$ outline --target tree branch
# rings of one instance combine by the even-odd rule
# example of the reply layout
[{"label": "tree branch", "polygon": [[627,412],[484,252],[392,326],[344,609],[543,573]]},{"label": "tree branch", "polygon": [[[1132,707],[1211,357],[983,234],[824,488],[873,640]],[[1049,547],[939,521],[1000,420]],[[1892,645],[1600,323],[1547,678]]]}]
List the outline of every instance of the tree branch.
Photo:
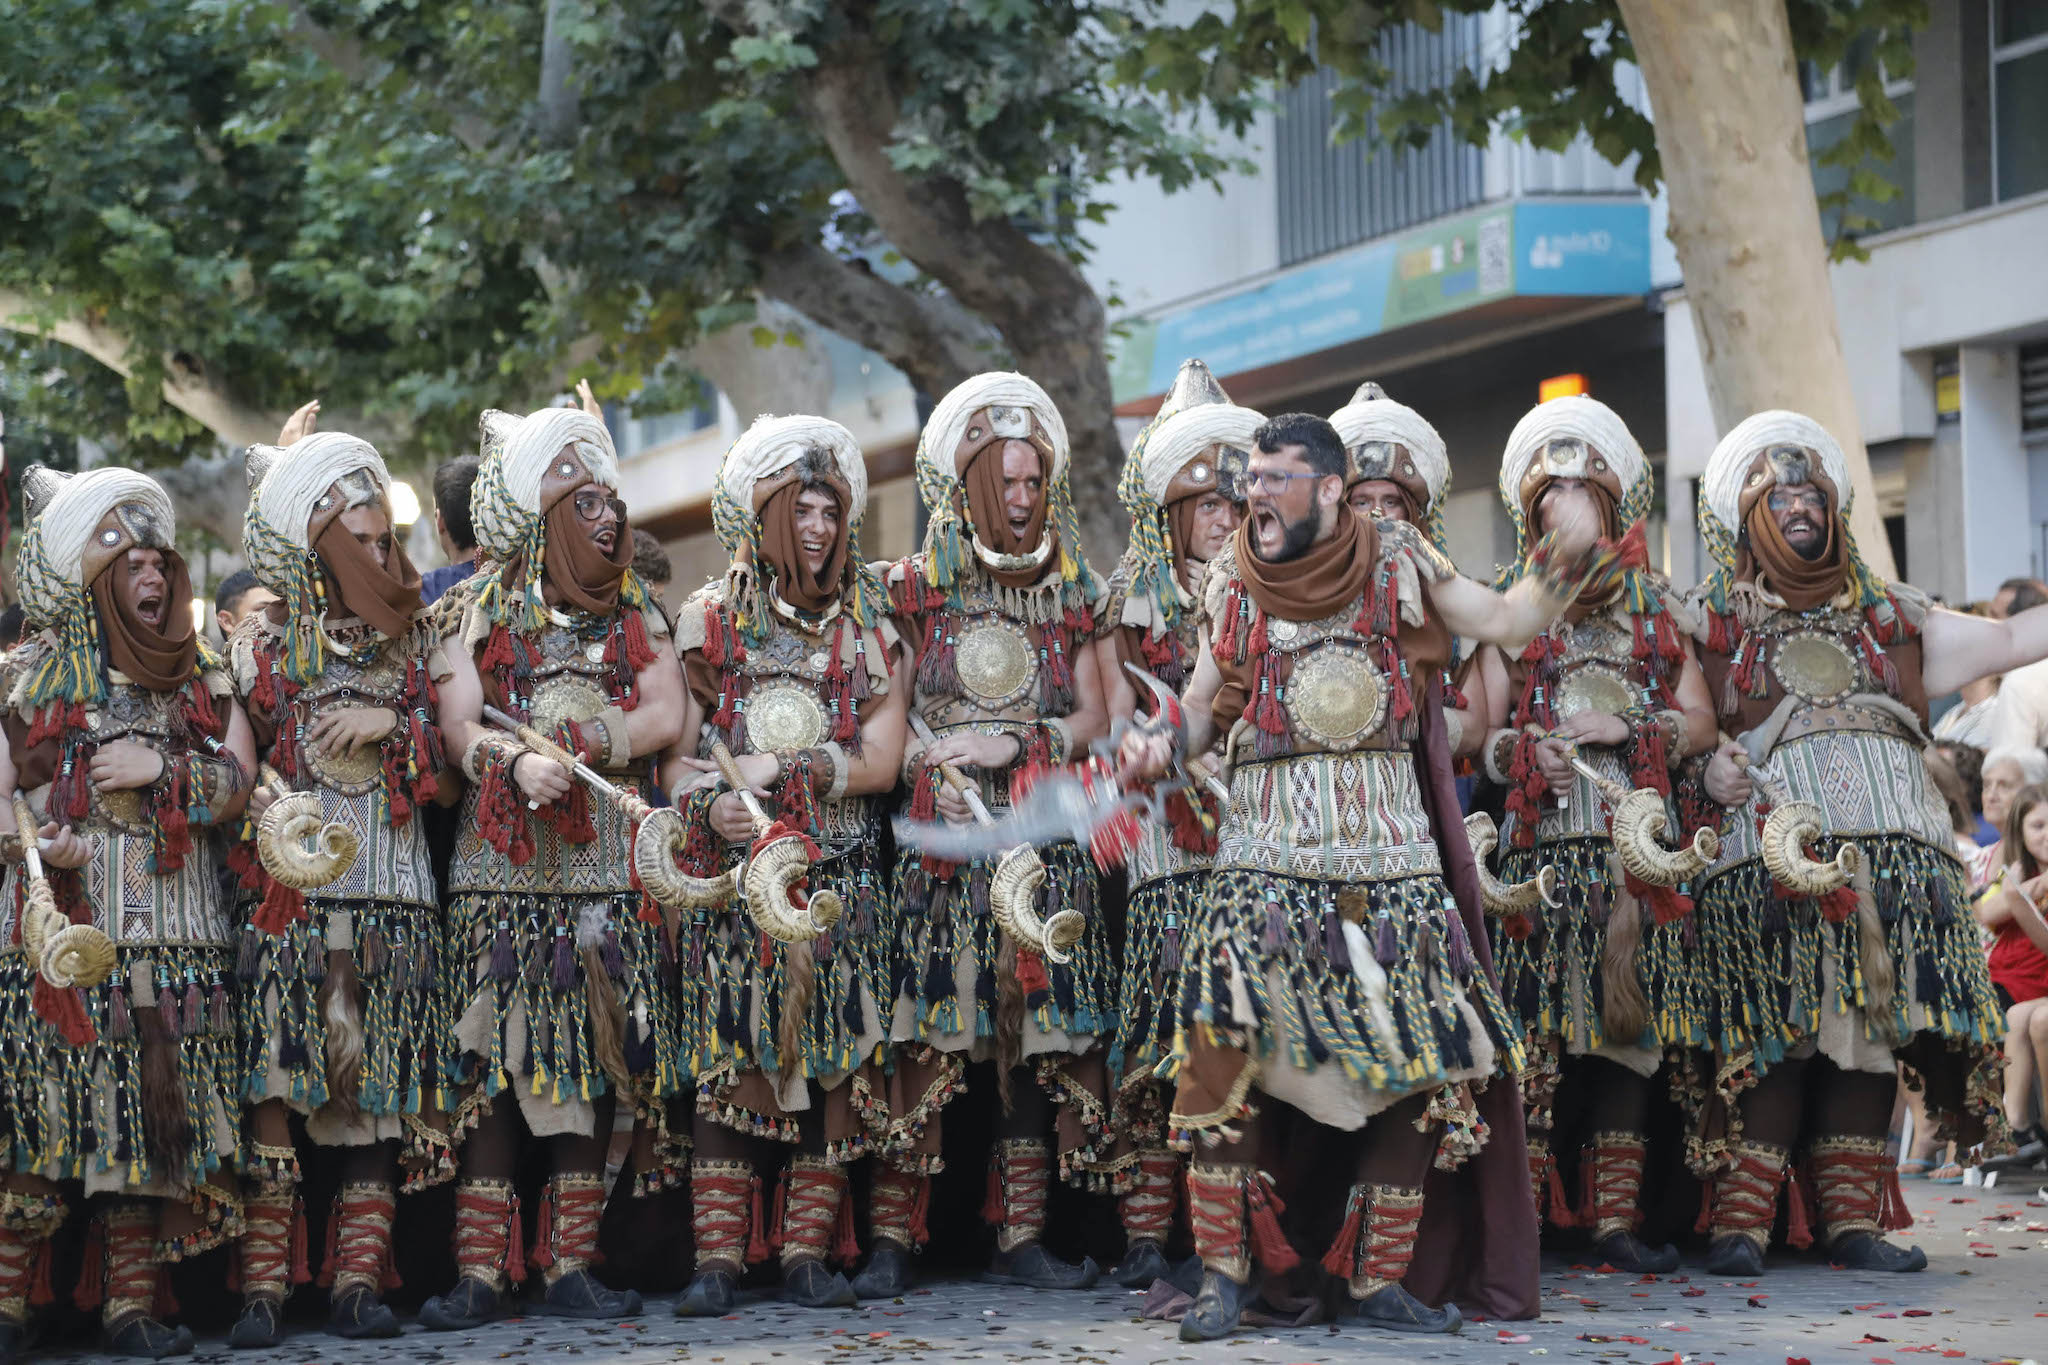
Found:
[{"label": "tree branch", "polygon": [[[164,400],[231,444],[241,445],[275,440],[285,416],[248,404],[207,373],[204,364],[186,353],[167,354]],[[132,375],[133,342],[126,335],[78,310],[46,327],[36,320],[38,309],[49,305],[17,290],[0,289],[0,328],[59,341],[87,355],[125,379]]]},{"label": "tree branch", "polygon": [[[395,67],[373,56],[357,38],[326,27],[313,18],[298,0],[288,0],[291,36],[316,57],[343,75],[352,84],[361,85],[380,80]],[[435,101],[452,135],[474,154],[484,152],[492,143],[493,126],[489,120],[461,110],[437,97]],[[555,13],[551,4],[549,18],[551,24]]]},{"label": "tree branch", "polygon": [[878,354],[909,376],[914,386],[936,397],[993,362],[998,339],[949,299],[926,296],[877,276],[865,261],[845,259],[812,242],[762,255],[760,289],[764,294],[782,301],[817,323]]}]

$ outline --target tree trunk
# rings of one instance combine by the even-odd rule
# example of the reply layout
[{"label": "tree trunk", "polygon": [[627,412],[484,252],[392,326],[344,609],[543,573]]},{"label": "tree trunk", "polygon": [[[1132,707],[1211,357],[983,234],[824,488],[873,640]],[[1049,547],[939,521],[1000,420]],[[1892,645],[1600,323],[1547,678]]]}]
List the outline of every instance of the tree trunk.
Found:
[{"label": "tree trunk", "polygon": [[1777,407],[1803,412],[1824,426],[1844,448],[1856,494],[1851,525],[1866,563],[1883,576],[1895,571],[1882,526],[1838,327],[1806,140],[1804,109],[1784,0],[1726,0],[1710,5],[1674,0],[1617,0],[1648,90],[1670,208],[1670,227],[1700,345],[1715,424],[1722,434],[1753,412]]}]

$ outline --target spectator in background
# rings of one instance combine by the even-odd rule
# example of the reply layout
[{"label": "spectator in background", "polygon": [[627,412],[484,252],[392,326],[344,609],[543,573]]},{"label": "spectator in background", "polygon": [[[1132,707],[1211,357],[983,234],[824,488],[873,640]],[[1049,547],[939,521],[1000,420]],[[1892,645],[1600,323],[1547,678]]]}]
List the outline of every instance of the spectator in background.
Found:
[{"label": "spectator in background", "polygon": [[666,599],[673,577],[673,567],[671,558],[659,541],[648,531],[636,529],[633,533],[634,550],[632,568],[653,599],[661,605],[665,618],[673,615]]},{"label": "spectator in background", "polygon": [[470,506],[471,493],[480,463],[477,457],[465,455],[444,463],[435,470],[432,481],[437,539],[449,563],[424,574],[421,583],[422,602],[431,604],[475,572],[476,544]]},{"label": "spectator in background", "polygon": [[2048,784],[2048,755],[2035,746],[1993,750],[1985,756],[1982,768],[1981,811],[1984,818],[2002,837],[1984,847],[1977,858],[1966,862],[1974,891],[1982,890],[2006,860],[2002,846],[2013,797],[2025,787]]},{"label": "spectator in background", "polygon": [[9,605],[4,611],[0,611],[0,653],[12,650],[20,641],[25,626],[25,615],[22,607],[18,603]]},{"label": "spectator in background", "polygon": [[1978,922],[1993,935],[1987,965],[1994,987],[2007,1011],[2005,1110],[2008,1120],[2021,1143],[2042,1144],[2048,1140],[2034,1106],[2036,1088],[2048,1073],[2048,924],[2043,921],[2041,907],[2048,902],[2048,788],[2031,785],[2012,797],[2002,844],[2010,852],[1996,878],[1975,904]]},{"label": "spectator in background", "polygon": [[1980,848],[1998,841],[2000,831],[1983,816],[1983,766],[1985,754],[1981,748],[1951,741],[1936,741],[1931,747],[1952,766],[1963,786],[1967,807],[1973,820],[1972,839]]},{"label": "spectator in background", "polygon": [[252,572],[245,569],[232,573],[217,586],[214,599],[215,619],[222,641],[226,640],[243,619],[253,613],[264,609],[277,600],[276,594],[262,584]]},{"label": "spectator in background", "polygon": [[[1959,743],[1984,748],[1989,743],[2002,675],[1994,675],[1964,685],[1957,694],[1959,700],[1940,714],[1931,727],[1930,736],[1933,740]],[[1972,614],[1996,618],[1993,613],[1997,610],[1995,599],[1991,602],[1974,604],[1966,609]]]},{"label": "spectator in background", "polygon": [[[2011,748],[2038,749],[2048,745],[2048,659],[2010,671],[1995,686],[1996,696],[1986,737],[1979,743],[1988,750]],[[2048,588],[2033,580],[2008,580],[1990,602],[1990,613],[1997,619],[2048,601]]]}]

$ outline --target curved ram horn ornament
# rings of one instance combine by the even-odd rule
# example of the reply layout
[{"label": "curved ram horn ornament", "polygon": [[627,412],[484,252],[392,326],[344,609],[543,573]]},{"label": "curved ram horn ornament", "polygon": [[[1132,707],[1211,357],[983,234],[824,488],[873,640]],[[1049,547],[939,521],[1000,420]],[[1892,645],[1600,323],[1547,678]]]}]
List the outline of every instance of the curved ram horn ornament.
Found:
[{"label": "curved ram horn ornament", "polygon": [[348,873],[359,852],[358,836],[341,823],[325,821],[318,792],[288,792],[275,799],[258,822],[256,837],[257,854],[265,871],[278,882],[301,893],[327,886]]},{"label": "curved ram horn ornament", "polygon": [[23,797],[17,791],[11,801],[22,841],[27,882],[20,922],[22,944],[45,980],[58,989],[97,986],[111,974],[117,963],[116,947],[108,936],[96,926],[72,923],[67,915],[57,908],[41,862],[36,833],[39,826]]},{"label": "curved ram horn ornament", "polygon": [[1810,802],[1795,800],[1779,774],[1742,753],[1733,759],[1738,767],[1771,789],[1772,806],[1760,837],[1760,851],[1767,870],[1776,882],[1800,896],[1821,897],[1846,886],[1864,867],[1864,855],[1859,845],[1844,841],[1832,860],[1822,861],[1808,857],[1805,847],[1827,833],[1823,809]]},{"label": "curved ram horn ornament", "polygon": [[1036,849],[1027,844],[1014,847],[1000,856],[991,872],[990,899],[991,912],[1001,928],[1022,948],[1037,953],[1056,964],[1071,962],[1070,950],[1086,930],[1085,917],[1073,910],[1060,910],[1048,921],[1041,921],[1034,907],[1045,877],[1045,869]]},{"label": "curved ram horn ornament", "polygon": [[802,839],[792,836],[775,839],[753,851],[741,878],[745,902],[754,924],[771,938],[784,943],[805,943],[828,931],[841,917],[844,905],[838,893],[826,889],[806,897],[798,888],[810,869],[809,856]]},{"label": "curved ram horn ornament", "polygon": [[1576,770],[1593,782],[1612,808],[1612,842],[1626,872],[1647,884],[1662,887],[1675,886],[1697,876],[1719,856],[1719,835],[1711,828],[1701,827],[1689,844],[1668,850],[1660,840],[1671,830],[1664,797],[1653,788],[1624,788],[1575,757],[1571,761]]},{"label": "curved ram horn ornament", "polygon": [[690,909],[722,906],[732,898],[737,880],[736,873],[730,869],[713,878],[699,878],[683,872],[676,862],[687,846],[688,836],[681,813],[672,807],[648,808],[641,801],[627,807],[628,816],[639,821],[633,837],[632,858],[635,871],[650,896],[659,904],[667,908]]},{"label": "curved ram horn ornament", "polygon": [[1859,845],[1852,842],[1842,842],[1832,860],[1822,861],[1808,857],[1805,847],[1826,833],[1823,811],[1816,805],[1806,802],[1775,803],[1765,822],[1760,841],[1763,861],[1773,880],[1801,897],[1822,897],[1847,885],[1861,869],[1865,858]]},{"label": "curved ram horn ornament", "polygon": [[1531,912],[1539,905],[1554,906],[1557,877],[1555,868],[1547,864],[1540,866],[1533,877],[1517,883],[1504,883],[1488,868],[1488,859],[1498,843],[1498,831],[1491,816],[1482,810],[1465,817],[1465,826],[1473,855],[1486,911],[1497,916]]}]

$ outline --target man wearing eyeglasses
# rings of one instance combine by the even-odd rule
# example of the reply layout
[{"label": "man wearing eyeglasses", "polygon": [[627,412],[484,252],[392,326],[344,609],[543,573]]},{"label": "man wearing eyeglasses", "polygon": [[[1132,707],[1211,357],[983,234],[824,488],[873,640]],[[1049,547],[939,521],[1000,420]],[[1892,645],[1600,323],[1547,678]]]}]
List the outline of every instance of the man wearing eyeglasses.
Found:
[{"label": "man wearing eyeglasses", "polygon": [[1739,423],[1712,452],[1700,488],[1700,528],[1716,568],[1699,590],[1701,663],[1726,741],[1704,765],[1704,791],[1726,808],[1719,862],[1699,882],[1694,970],[1711,1058],[1700,1065],[1694,1163],[1713,1182],[1709,1271],[1742,1278],[1761,1271],[1781,1188],[1793,1163],[1818,1204],[1819,1228],[1792,1220],[1795,1245],[1819,1238],[1834,1264],[1865,1270],[1916,1271],[1928,1263],[1921,1250],[1892,1245],[1883,1234],[1911,1226],[1885,1144],[1900,1063],[1925,1090],[1927,1111],[1942,1135],[2003,1142],[1997,1070],[2004,1021],[1987,974],[1946,812],[1922,762],[1929,697],[2048,655],[2048,605],[1997,622],[1938,609],[1918,590],[1879,579],[1862,560],[1848,528],[1852,489],[1840,445],[1814,420],[1776,410]]},{"label": "man wearing eyeglasses", "polygon": [[448,750],[470,782],[449,875],[448,949],[440,973],[456,1043],[462,1115],[475,1123],[463,1144],[454,1245],[460,1278],[453,1290],[424,1304],[420,1320],[434,1330],[464,1330],[509,1311],[508,1293],[528,1277],[513,1182],[522,1134],[549,1142],[553,1161],[533,1251],[535,1312],[601,1320],[637,1314],[640,1296],[607,1288],[592,1273],[606,1197],[605,1160],[616,1105],[630,1104],[654,1142],[636,1145],[629,1176],[636,1192],[663,1182],[664,1099],[679,1088],[680,1035],[657,907],[634,882],[631,820],[619,802],[586,788],[565,765],[483,718],[487,704],[575,755],[617,787],[637,794],[647,784],[649,756],[666,753],[682,734],[685,687],[665,616],[630,569],[634,552],[609,431],[592,412],[550,407],[520,419],[488,411],[470,509],[481,553],[498,568],[464,581],[440,603],[449,675],[440,696]]},{"label": "man wearing eyeglasses", "polygon": [[[1186,940],[1170,1139],[1193,1152],[1188,1200],[1206,1278],[1181,1327],[1184,1340],[1212,1339],[1233,1330],[1261,1281],[1296,1264],[1263,1163],[1279,1155],[1267,1142],[1273,1107],[1285,1104],[1329,1129],[1365,1131],[1340,1230],[1322,1263],[1345,1281],[1351,1319],[1398,1331],[1454,1332],[1463,1320],[1451,1297],[1469,1297],[1493,1317],[1533,1316],[1537,1308],[1534,1220],[1526,1192],[1522,1121],[1510,1085],[1474,1097],[1488,1079],[1518,1071],[1522,1053],[1489,966],[1477,884],[1450,778],[1438,682],[1453,631],[1518,651],[1616,557],[1587,517],[1572,518],[1535,548],[1536,572],[1502,595],[1461,577],[1413,526],[1359,516],[1345,504],[1347,453],[1337,430],[1321,417],[1289,413],[1256,430],[1247,469],[1248,519],[1209,568],[1202,645],[1185,699],[1191,753],[1222,735],[1232,772],[1211,881]],[[1405,1284],[1422,1226],[1424,1179],[1432,1163],[1455,1168],[1480,1147],[1482,1131],[1491,1137],[1454,1190],[1485,1204],[1456,1248],[1426,1240],[1413,1294]],[[1121,755],[1130,772],[1156,775],[1167,765],[1167,742],[1132,736]]]}]

